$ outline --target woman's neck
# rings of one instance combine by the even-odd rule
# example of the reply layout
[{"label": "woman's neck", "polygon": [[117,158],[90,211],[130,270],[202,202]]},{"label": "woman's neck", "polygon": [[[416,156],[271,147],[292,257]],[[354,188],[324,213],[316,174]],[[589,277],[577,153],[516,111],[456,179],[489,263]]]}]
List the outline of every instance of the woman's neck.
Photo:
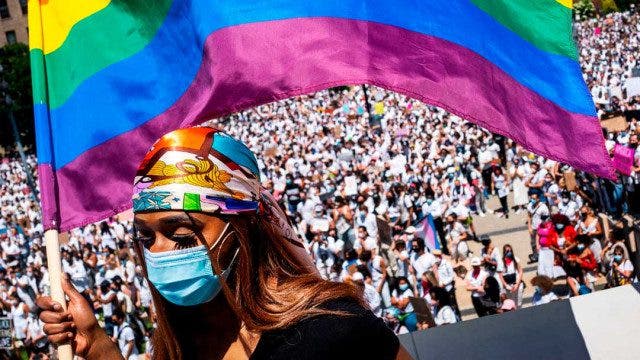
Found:
[{"label": "woman's neck", "polygon": [[240,321],[226,300],[224,294],[220,294],[213,300],[194,309],[182,311],[176,316],[178,323],[176,335],[183,351],[183,358],[195,359],[199,358],[206,359],[237,359],[248,358],[257,344],[257,340],[253,341],[256,336],[251,337],[247,331],[242,329]]}]

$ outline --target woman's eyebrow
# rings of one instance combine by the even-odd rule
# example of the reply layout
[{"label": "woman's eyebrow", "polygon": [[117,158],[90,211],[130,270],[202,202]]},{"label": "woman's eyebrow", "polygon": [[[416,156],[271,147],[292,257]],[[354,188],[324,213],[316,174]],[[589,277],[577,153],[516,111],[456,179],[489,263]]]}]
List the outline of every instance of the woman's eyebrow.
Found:
[{"label": "woman's eyebrow", "polygon": [[179,225],[189,225],[202,226],[202,222],[199,221],[193,217],[186,214],[169,215],[171,216],[164,217],[159,220],[160,224],[164,226]]}]

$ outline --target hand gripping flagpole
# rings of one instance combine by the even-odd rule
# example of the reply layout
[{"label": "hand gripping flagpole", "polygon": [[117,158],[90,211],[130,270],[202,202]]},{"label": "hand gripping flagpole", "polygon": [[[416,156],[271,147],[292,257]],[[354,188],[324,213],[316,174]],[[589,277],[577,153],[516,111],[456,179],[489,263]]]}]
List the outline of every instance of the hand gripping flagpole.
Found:
[{"label": "hand gripping flagpole", "polygon": [[[28,6],[29,38],[32,72],[32,81],[34,104],[34,114],[36,125],[36,137],[39,155],[44,154],[49,154],[51,159],[38,159],[44,161],[49,160],[50,165],[39,166],[39,181],[41,185],[40,193],[42,205],[43,223],[46,230],[44,234],[47,260],[50,282],[50,295],[52,300],[60,304],[66,312],[67,305],[62,286],[62,271],[58,232],[59,220],[59,206],[54,168],[54,159],[48,103],[48,88],[43,44],[44,40],[40,0],[29,0]],[[65,344],[57,346],[59,360],[73,360],[73,352],[71,344]]]}]

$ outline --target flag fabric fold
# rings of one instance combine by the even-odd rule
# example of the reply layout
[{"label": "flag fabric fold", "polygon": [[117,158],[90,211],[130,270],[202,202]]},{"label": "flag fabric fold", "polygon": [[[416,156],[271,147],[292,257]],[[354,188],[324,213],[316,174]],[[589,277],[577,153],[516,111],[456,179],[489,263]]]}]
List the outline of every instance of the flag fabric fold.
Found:
[{"label": "flag fabric fold", "polygon": [[253,106],[338,85],[368,83],[390,89],[443,108],[492,131],[510,137],[532,151],[601,176],[611,176],[614,170],[606,150],[591,96],[583,80],[572,35],[570,0],[498,0],[494,1],[460,0],[415,2],[407,0],[327,0],[316,2],[281,0],[250,1],[162,0],[155,1],[91,0],[29,0],[29,22],[37,145],[45,227],[64,230],[98,220],[131,207],[131,189],[136,167],[151,144],[164,133]]},{"label": "flag fabric fold", "polygon": [[438,237],[433,218],[431,214],[428,214],[421,219],[417,220],[414,226],[416,229],[414,236],[421,238],[425,241],[425,246],[431,251],[441,249],[441,245]]}]

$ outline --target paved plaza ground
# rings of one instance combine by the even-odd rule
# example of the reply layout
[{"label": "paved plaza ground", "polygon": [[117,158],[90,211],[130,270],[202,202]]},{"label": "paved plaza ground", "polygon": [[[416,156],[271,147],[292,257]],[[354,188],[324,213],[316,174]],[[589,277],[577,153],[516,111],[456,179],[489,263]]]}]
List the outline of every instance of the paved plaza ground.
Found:
[{"label": "paved plaza ground", "polygon": [[[537,263],[527,264],[528,260],[528,256],[531,252],[527,223],[527,213],[523,211],[517,215],[512,211],[509,218],[499,217],[495,214],[486,214],[486,217],[474,216],[474,221],[476,228],[477,235],[486,234],[490,236],[494,245],[502,252],[503,245],[510,244],[513,248],[515,255],[520,261],[524,271],[524,279],[526,286],[524,290],[523,302],[522,306],[527,307],[531,306],[531,301],[534,290],[529,281],[536,275],[537,267]],[[456,294],[461,310],[463,320],[469,320],[477,317],[471,302],[470,293],[465,288],[465,281],[456,277]],[[482,245],[474,241],[468,241],[469,247],[475,256],[479,256]],[[496,209],[500,206],[497,197],[494,196],[489,199],[486,206],[490,209]],[[555,285],[560,285],[565,284],[565,280],[558,280]],[[604,278],[602,277],[598,280],[598,284],[604,284]],[[508,200],[511,207],[513,203],[511,195]],[[469,268],[467,259],[464,264]]]}]

